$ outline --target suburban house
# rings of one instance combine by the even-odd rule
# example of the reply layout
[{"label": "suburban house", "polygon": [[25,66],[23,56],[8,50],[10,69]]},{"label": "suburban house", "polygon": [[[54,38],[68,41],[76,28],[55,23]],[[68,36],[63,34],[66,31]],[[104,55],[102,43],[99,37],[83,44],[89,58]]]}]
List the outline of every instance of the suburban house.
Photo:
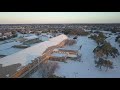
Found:
[{"label": "suburban house", "polygon": [[15,32],[13,35],[12,31],[10,31],[8,32],[0,33],[0,40],[4,40],[9,39],[12,37],[13,37],[17,36]]},{"label": "suburban house", "polygon": [[8,32],[4,33],[4,37],[5,36],[9,37],[13,35],[12,34],[11,32]]}]

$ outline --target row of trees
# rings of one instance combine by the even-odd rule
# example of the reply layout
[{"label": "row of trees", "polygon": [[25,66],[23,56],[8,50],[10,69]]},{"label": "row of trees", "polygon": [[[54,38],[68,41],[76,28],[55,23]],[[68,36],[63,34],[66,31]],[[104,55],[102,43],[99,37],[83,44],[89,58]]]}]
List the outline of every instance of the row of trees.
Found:
[{"label": "row of trees", "polygon": [[[11,30],[11,36],[9,35],[5,36],[5,38],[2,37],[1,36],[0,41],[2,41],[16,37],[17,37],[17,32],[15,30]],[[1,34],[4,36],[4,33],[7,33],[7,31]],[[8,32],[9,32],[9,31],[8,30]]]},{"label": "row of trees", "polygon": [[13,35],[11,37],[1,38],[0,37],[0,41],[8,40],[9,39],[17,37],[17,34]]},{"label": "row of trees", "polygon": [[115,28],[110,30],[112,31],[111,32],[113,33],[120,32],[120,29]]},{"label": "row of trees", "polygon": [[[93,51],[94,54],[96,59],[95,61],[96,67],[98,67],[101,71],[102,67],[105,67],[107,72],[108,69],[113,69],[113,62],[110,62],[112,61],[105,59],[107,60],[103,59],[105,55],[106,59],[108,56],[112,56],[114,58],[118,56],[119,54],[118,50],[114,47],[108,42],[106,40],[107,37],[101,32],[97,32],[99,33],[90,36],[89,38],[91,38],[96,41],[96,42],[98,45]],[[117,37],[116,40],[117,42]]]},{"label": "row of trees", "polygon": [[101,32],[99,32],[97,36],[96,34],[90,36],[89,38],[91,38],[96,41],[97,44],[100,45],[104,43],[106,38],[108,38]]},{"label": "row of trees", "polygon": [[80,35],[85,36],[89,34],[89,32],[87,32],[81,29],[82,30],[76,29],[67,29],[63,31],[64,34],[69,35]]},{"label": "row of trees", "polygon": [[104,60],[103,58],[104,56],[108,57],[110,55],[114,58],[118,56],[119,54],[118,50],[114,47],[112,47],[110,43],[106,42],[102,45],[101,46],[97,46],[93,51],[96,57],[97,59],[98,57],[98,62],[96,58],[95,63],[97,68],[98,67],[101,71],[101,67],[105,67],[107,72],[108,69],[113,69],[113,62],[112,62],[109,60]]},{"label": "row of trees", "polygon": [[95,53],[98,58],[101,57],[103,57],[105,55],[108,57],[110,55],[114,58],[118,56],[119,54],[118,50],[114,47],[112,47],[112,45],[110,43],[106,42],[102,45],[101,46],[97,46],[94,50],[93,49],[94,55]]},{"label": "row of trees", "polygon": [[104,39],[108,38],[101,32],[99,32],[98,35],[94,34],[96,35],[92,35],[88,38],[91,38],[96,41],[96,43],[99,45],[93,50],[94,54],[96,54],[97,57],[101,57],[105,55],[108,57],[110,55],[114,58],[118,56],[116,55],[120,55],[119,54],[118,50],[114,47],[112,47],[112,45]]}]

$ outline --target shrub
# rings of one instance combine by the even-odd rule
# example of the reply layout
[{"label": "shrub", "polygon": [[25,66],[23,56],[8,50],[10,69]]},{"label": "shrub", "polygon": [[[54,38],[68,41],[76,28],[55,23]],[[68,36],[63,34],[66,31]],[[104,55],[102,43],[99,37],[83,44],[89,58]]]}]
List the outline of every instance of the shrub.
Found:
[{"label": "shrub", "polygon": [[100,53],[101,51],[102,55],[100,56],[106,55],[108,58],[108,55],[110,55],[114,58],[118,56],[116,55],[120,55],[119,54],[118,50],[114,47],[112,47],[110,43],[106,42],[102,45],[101,46],[97,46],[93,51],[96,55]]},{"label": "shrub", "polygon": [[96,66],[94,67],[98,67],[101,71],[103,65],[104,68],[105,67],[106,67],[106,71],[109,69],[113,69],[113,62],[112,62],[109,60],[104,60],[103,58],[99,58],[99,60],[97,62],[95,59],[95,62]]},{"label": "shrub", "polygon": [[71,45],[76,44],[76,41],[74,40],[67,40],[66,43],[67,45]]},{"label": "shrub", "polygon": [[97,44],[100,45],[104,43],[105,43],[106,36],[101,32],[100,31],[98,35],[94,34],[96,35],[92,35],[88,38],[91,38],[96,41]]}]

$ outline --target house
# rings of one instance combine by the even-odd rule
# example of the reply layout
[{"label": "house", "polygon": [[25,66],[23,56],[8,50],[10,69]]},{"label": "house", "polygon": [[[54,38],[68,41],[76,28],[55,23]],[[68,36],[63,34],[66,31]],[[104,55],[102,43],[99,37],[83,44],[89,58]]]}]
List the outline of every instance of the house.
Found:
[{"label": "house", "polygon": [[24,37],[24,39],[29,40],[33,40],[39,37],[35,35],[30,35],[32,36],[28,36]]},{"label": "house", "polygon": [[40,35],[42,32],[43,31],[35,31],[35,34]]},{"label": "house", "polygon": [[7,39],[8,37],[4,35],[3,37],[2,35],[2,39]]},{"label": "house", "polygon": [[8,36],[6,37],[12,36],[12,33],[11,32],[8,32],[4,33],[4,36]]},{"label": "house", "polygon": [[22,39],[26,40],[22,43],[24,44],[28,44],[27,45],[35,43],[40,42],[39,37],[35,35],[31,35],[33,36],[27,36]]}]

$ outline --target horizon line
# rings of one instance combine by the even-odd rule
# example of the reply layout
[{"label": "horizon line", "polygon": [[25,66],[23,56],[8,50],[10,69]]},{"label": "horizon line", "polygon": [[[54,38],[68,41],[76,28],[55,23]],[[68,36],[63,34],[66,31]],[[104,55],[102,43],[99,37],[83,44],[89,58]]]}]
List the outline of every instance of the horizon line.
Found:
[{"label": "horizon line", "polygon": [[[25,24],[120,24],[120,23],[22,23]],[[23,24],[21,23],[16,23],[17,24]],[[15,24],[14,25],[16,24],[14,23],[12,23],[10,24]],[[10,23],[8,23],[9,25]],[[1,23],[0,25],[2,25]]]}]

